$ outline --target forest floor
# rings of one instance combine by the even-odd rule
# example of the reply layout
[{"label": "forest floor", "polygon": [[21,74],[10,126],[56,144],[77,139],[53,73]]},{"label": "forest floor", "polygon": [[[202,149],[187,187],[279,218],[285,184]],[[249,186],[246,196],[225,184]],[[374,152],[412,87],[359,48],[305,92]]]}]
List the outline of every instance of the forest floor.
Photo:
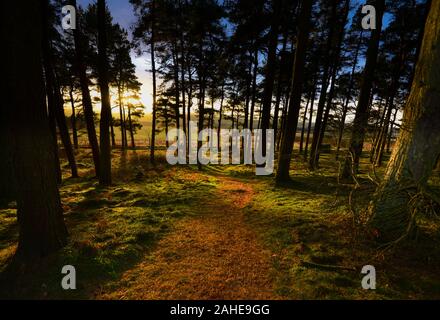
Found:
[{"label": "forest floor", "polygon": [[[353,226],[353,210],[366,205],[371,195],[368,188],[354,194],[352,207],[347,204],[351,187],[340,184],[336,178],[338,165],[333,155],[323,155],[320,170],[311,173],[298,158],[292,165],[292,182],[276,187],[272,177],[256,177],[252,166],[208,166],[201,172],[190,166],[169,166],[162,161],[152,167],[148,162],[148,154],[141,151],[114,152],[114,182],[111,187],[101,188],[93,177],[90,154],[82,150],[78,157],[81,179],[68,179],[67,163],[63,164],[65,179],[60,189],[66,222],[70,235],[69,245],[57,254],[40,262],[30,275],[22,275],[12,280],[5,270],[16,248],[18,233],[15,202],[5,201],[0,202],[0,280],[0,298],[58,299],[440,299],[440,223],[432,217],[419,217],[420,232],[416,241],[409,241],[390,251],[378,251],[373,241],[362,234],[362,230]],[[362,267],[367,264],[375,266],[377,271],[377,290],[368,291],[361,289]],[[75,265],[77,276],[77,290],[65,291],[60,287],[63,265]],[[368,185],[367,168],[364,164],[360,182]],[[436,176],[432,183],[436,186],[440,185]]]}]

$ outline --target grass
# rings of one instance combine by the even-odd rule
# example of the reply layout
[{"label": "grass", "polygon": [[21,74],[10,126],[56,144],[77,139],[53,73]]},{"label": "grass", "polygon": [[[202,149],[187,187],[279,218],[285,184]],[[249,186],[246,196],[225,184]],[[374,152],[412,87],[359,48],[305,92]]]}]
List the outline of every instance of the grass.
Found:
[{"label": "grass", "polygon": [[[80,179],[66,179],[60,189],[67,225],[70,235],[69,245],[58,254],[45,261],[46,265],[40,265],[32,276],[19,279],[20,286],[15,285],[13,290],[4,286],[0,296],[10,298],[46,298],[77,299],[90,298],[104,284],[118,278],[123,271],[130,268],[150,251],[161,237],[172,229],[174,220],[192,216],[196,212],[195,207],[214,190],[216,182],[214,178],[206,177],[202,179],[187,179],[192,170],[184,167],[168,167],[160,165],[154,168],[150,167],[146,155],[138,152],[129,156],[118,153],[114,154],[116,166],[114,184],[107,188],[101,188],[90,175]],[[13,254],[17,237],[16,217],[14,204],[10,203],[11,208],[0,209],[0,266],[5,266]],[[75,265],[78,276],[78,291],[61,291],[61,268],[65,265]],[[88,163],[88,155],[84,155],[79,163]],[[84,165],[82,175],[89,170],[88,166]]]},{"label": "grass", "polygon": [[[438,275],[440,270],[439,223],[430,217],[419,217],[421,235],[417,241],[405,243],[391,253],[385,254],[378,252],[375,243],[363,234],[355,235],[348,203],[349,188],[338,185],[336,176],[338,165],[333,159],[333,155],[323,155],[320,170],[311,173],[305,164],[298,160],[292,166],[291,176],[292,182],[277,187],[270,178],[255,178],[250,168],[242,167],[229,168],[224,172],[242,179],[252,180],[257,192],[253,202],[247,209],[247,222],[259,233],[261,241],[272,251],[273,277],[277,294],[288,299],[440,299],[440,279]],[[377,290],[369,291],[361,289],[362,267],[369,264],[375,265],[377,273]],[[372,193],[361,193],[356,196],[355,200],[359,206],[365,206],[371,198]],[[363,158],[359,180],[365,183],[368,174],[367,159]],[[378,175],[382,175],[383,168],[378,170]]]},{"label": "grass", "polygon": [[[65,178],[60,190],[67,224],[70,234],[69,245],[60,252],[40,263],[32,275],[19,278],[13,288],[0,283],[0,297],[12,298],[89,299],[104,291],[108,292],[125,271],[132,269],[140,262],[155,258],[151,254],[160,239],[172,232],[177,219],[190,219],[203,213],[200,204],[216,200],[216,189],[222,177],[227,176],[253,187],[253,199],[245,208],[245,223],[256,233],[261,244],[269,250],[272,269],[270,276],[273,280],[275,293],[285,299],[440,299],[440,234],[439,221],[431,216],[421,216],[418,220],[421,230],[417,240],[404,243],[395,250],[385,254],[378,252],[375,243],[362,233],[356,233],[348,202],[349,187],[337,184],[338,164],[331,154],[322,155],[319,171],[310,172],[300,158],[293,159],[291,172],[292,182],[276,187],[272,177],[257,177],[253,166],[206,166],[202,174],[195,174],[196,168],[189,166],[167,166],[162,158],[155,167],[149,166],[146,152],[138,151],[114,152],[113,166],[114,185],[102,189],[93,177],[90,151],[82,150],[78,157],[81,179],[68,179],[68,164],[63,163]],[[15,251],[18,235],[15,202],[2,201],[0,205],[0,270],[5,267]],[[77,291],[63,291],[60,286],[62,265],[75,265],[79,279]],[[375,265],[377,273],[377,291],[366,291],[361,288],[361,268],[368,264]],[[357,208],[367,205],[372,195],[368,192],[360,192],[353,197]],[[363,159],[359,179],[363,183],[368,183],[368,160],[366,155]],[[430,183],[438,189],[440,179],[436,173]],[[383,168],[377,172],[380,177],[383,173]]]}]

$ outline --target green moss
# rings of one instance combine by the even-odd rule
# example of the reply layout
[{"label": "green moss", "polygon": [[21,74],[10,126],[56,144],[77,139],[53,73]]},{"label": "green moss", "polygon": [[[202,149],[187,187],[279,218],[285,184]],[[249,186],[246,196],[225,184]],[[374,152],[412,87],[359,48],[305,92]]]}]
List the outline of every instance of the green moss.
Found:
[{"label": "green moss", "polygon": [[[292,163],[291,182],[276,186],[272,177],[256,177],[254,166],[206,166],[200,175],[195,166],[168,166],[160,162],[154,167],[148,164],[148,156],[143,152],[124,154],[115,153],[114,163],[114,185],[101,189],[90,171],[90,154],[80,156],[78,162],[83,164],[82,178],[64,180],[60,190],[67,224],[71,237],[68,246],[33,273],[32,277],[20,279],[20,288],[0,292],[1,297],[78,299],[91,298],[102,286],[110,288],[118,281],[125,270],[130,269],[141,261],[151,261],[155,257],[151,253],[160,239],[174,228],[176,220],[203,213],[199,204],[215,199],[218,180],[227,175],[251,185],[255,193],[251,202],[244,208],[246,221],[259,237],[262,244],[270,251],[271,271],[275,293],[286,299],[367,299],[440,298],[440,282],[437,269],[440,264],[440,250],[436,244],[440,238],[439,223],[432,216],[420,217],[418,222],[422,230],[417,243],[404,246],[385,259],[377,258],[377,250],[368,239],[354,236],[353,222],[348,203],[349,188],[339,185],[337,180],[338,166],[333,154],[323,154],[320,161],[321,169],[310,173],[306,165],[297,157]],[[4,267],[14,252],[18,233],[15,204],[5,201],[0,208],[0,269]],[[68,264],[75,265],[78,276],[78,290],[71,292],[60,289],[61,267]],[[370,263],[376,266],[378,275],[376,291],[366,291],[361,288],[361,267]],[[367,183],[369,167],[367,155],[362,158],[360,182]],[[355,194],[356,206],[361,207],[368,203],[371,195],[367,192]],[[168,252],[166,258],[171,261],[180,258],[180,252]],[[439,185],[440,179],[436,175],[430,182],[434,188]],[[337,267],[355,267],[355,272]],[[376,171],[380,177],[383,167]],[[320,265],[336,267],[323,269]]]},{"label": "green moss", "polygon": [[[314,172],[308,172],[307,164],[297,161],[292,163],[291,182],[276,186],[272,180],[263,178],[252,178],[257,192],[252,203],[247,207],[247,221],[260,235],[260,239],[273,253],[273,260],[275,291],[285,298],[306,299],[395,299],[412,297],[432,298],[432,293],[438,283],[435,268],[428,268],[423,262],[415,266],[412,262],[427,256],[438,256],[439,250],[433,248],[433,243],[424,248],[420,242],[412,249],[402,248],[401,252],[405,259],[398,260],[393,256],[387,256],[388,261],[379,260],[375,257],[377,253],[376,248],[368,242],[353,236],[352,216],[348,204],[348,195],[351,189],[337,184],[338,164],[332,159],[334,155],[321,155],[320,169]],[[361,288],[362,276],[360,272],[363,265],[369,263],[375,265],[378,271],[378,288],[374,291],[366,291]],[[367,206],[371,194],[367,192],[360,192],[354,195],[356,207]],[[358,178],[361,183],[367,183],[369,170],[368,157],[362,157],[361,173]],[[437,224],[433,226],[431,221],[431,236],[435,236],[439,229]],[[420,272],[431,282],[420,283]],[[417,274],[408,272],[407,264],[418,270]],[[317,264],[319,267],[303,266],[302,261]],[[354,267],[356,271],[348,271],[337,267]],[[331,265],[334,269],[322,268],[318,265]],[[383,172],[383,168],[376,171],[380,177]],[[400,274],[400,278],[395,278],[394,274]]]}]

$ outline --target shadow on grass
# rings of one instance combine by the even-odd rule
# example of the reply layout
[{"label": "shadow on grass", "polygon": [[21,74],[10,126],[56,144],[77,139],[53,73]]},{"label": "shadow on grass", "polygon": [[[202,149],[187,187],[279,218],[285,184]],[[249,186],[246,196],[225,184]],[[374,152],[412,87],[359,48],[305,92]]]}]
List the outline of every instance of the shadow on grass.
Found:
[{"label": "shadow on grass", "polygon": [[[294,190],[313,194],[326,195],[332,195],[337,192],[341,193],[346,194],[351,190],[351,187],[346,185],[340,184],[335,176],[314,175],[310,174],[304,175],[292,175],[290,180],[276,183],[276,187],[280,189]],[[366,182],[366,179],[361,179],[361,182]]]},{"label": "shadow on grass", "polygon": [[[0,297],[6,299],[89,299],[98,296],[105,290],[109,290],[120,278],[124,271],[131,269],[151,252],[159,240],[172,229],[174,220],[192,215],[202,199],[215,189],[212,182],[193,177],[188,182],[185,169],[175,168],[164,171],[160,162],[153,168],[138,152],[127,157],[115,160],[114,185],[104,188],[100,187],[97,182],[89,177],[66,181],[60,189],[65,215],[66,224],[70,234],[69,244],[55,255],[33,263],[33,267],[25,273],[15,270],[14,277],[5,271],[5,262],[1,266]],[[64,265],[72,265],[76,268],[77,290],[66,291],[61,288],[61,281],[64,276],[61,272]],[[14,231],[11,226],[11,231],[2,230],[0,237],[14,242]]]}]

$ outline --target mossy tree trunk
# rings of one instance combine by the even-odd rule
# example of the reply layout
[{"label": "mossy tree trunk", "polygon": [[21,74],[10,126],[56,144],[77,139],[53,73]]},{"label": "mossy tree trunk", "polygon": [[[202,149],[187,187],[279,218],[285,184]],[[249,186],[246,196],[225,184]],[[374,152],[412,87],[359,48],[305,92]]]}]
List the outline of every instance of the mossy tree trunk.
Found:
[{"label": "mossy tree trunk", "polygon": [[440,96],[440,69],[437,64],[440,59],[440,1],[436,0],[432,4],[425,28],[425,34],[409,98],[405,107],[401,131],[387,168],[384,180],[377,190],[375,201],[371,204],[370,209],[374,214],[371,221],[372,226],[378,230],[380,238],[388,240],[395,240],[407,232],[412,220],[411,200],[412,196],[417,190],[424,189],[431,174],[437,163],[440,153],[440,110],[439,106]]}]

